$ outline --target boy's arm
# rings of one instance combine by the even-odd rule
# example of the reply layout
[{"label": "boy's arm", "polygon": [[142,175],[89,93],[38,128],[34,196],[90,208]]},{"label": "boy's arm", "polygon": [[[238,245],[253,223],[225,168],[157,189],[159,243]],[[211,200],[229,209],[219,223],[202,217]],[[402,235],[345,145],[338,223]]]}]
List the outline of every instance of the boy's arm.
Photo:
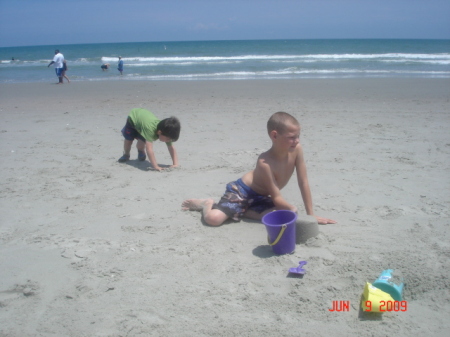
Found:
[{"label": "boy's arm", "polygon": [[178,164],[178,159],[176,150],[174,146],[167,143],[168,150],[172,159],[173,163],[174,164],[169,167],[176,167],[180,164]]},{"label": "boy's arm", "polygon": [[306,165],[304,161],[303,152],[301,146],[299,146],[299,151],[296,158],[296,168],[298,185],[300,190],[307,215],[314,215],[312,200],[312,197],[308,180],[307,175]]},{"label": "boy's arm", "polygon": [[153,149],[153,143],[148,141],[145,142],[145,143],[147,155],[150,162],[155,170],[161,171],[163,169],[157,164]]},{"label": "boy's arm", "polygon": [[332,224],[337,222],[330,219],[324,218],[314,215],[312,197],[308,179],[306,165],[304,160],[303,153],[301,146],[299,148],[299,152],[296,159],[296,168],[298,184],[302,197],[305,208],[306,213],[313,216],[317,219],[319,224]]}]

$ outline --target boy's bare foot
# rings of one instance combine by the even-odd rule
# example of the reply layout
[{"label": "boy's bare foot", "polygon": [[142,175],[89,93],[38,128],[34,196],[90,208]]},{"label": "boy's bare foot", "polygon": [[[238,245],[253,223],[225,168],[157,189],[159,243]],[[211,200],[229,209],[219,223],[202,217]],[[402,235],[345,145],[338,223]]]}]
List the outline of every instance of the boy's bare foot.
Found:
[{"label": "boy's bare foot", "polygon": [[214,203],[212,199],[186,199],[182,204],[182,210],[197,211],[202,211],[205,204],[210,202]]}]

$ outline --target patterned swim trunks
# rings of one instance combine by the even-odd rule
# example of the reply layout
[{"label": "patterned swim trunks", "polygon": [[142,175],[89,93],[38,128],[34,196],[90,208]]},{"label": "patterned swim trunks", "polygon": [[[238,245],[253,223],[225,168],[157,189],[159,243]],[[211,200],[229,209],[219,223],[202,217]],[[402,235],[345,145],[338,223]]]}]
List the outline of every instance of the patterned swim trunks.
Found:
[{"label": "patterned swim trunks", "polygon": [[259,213],[261,213],[267,210],[275,207],[275,206],[270,196],[264,196],[255,192],[249,187],[243,183],[241,179],[227,184],[226,190],[219,203],[213,205],[213,209],[219,209],[235,221],[239,221],[245,212],[249,209]]},{"label": "patterned swim trunks", "polygon": [[138,139],[144,141],[142,142],[146,142],[145,138],[136,130],[134,125],[130,117],[128,117],[126,123],[126,124],[121,131],[125,139],[132,141],[135,139]]}]

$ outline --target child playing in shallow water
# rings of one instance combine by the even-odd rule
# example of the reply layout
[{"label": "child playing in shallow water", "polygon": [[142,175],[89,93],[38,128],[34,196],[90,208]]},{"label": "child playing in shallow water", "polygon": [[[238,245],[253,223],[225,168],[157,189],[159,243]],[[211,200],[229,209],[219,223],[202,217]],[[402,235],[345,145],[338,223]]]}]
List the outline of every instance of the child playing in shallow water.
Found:
[{"label": "child playing in shallow water", "polygon": [[283,209],[297,212],[297,208],[286,201],[281,194],[280,190],[285,187],[295,170],[305,209],[307,214],[315,216],[319,223],[324,224],[336,223],[336,221],[314,215],[312,200],[302,148],[299,142],[300,126],[297,120],[289,114],[284,112],[277,112],[271,116],[267,124],[268,133],[272,143],[272,147],[258,157],[255,169],[247,173],[241,178],[234,182],[227,184],[225,193],[217,204],[211,199],[187,199],[182,204],[182,210],[201,211],[205,222],[212,226],[219,226],[230,218],[238,222],[242,217],[259,220],[270,211]]}]

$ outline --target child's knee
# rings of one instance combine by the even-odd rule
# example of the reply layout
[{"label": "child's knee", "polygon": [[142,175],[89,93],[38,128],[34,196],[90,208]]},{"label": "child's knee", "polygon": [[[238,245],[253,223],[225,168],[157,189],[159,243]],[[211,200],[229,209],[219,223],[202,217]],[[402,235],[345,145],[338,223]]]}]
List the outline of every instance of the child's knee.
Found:
[{"label": "child's knee", "polygon": [[219,226],[223,224],[223,223],[227,218],[227,217],[224,213],[220,212],[215,212],[213,211],[208,213],[204,216],[204,220],[208,225],[213,226]]}]

